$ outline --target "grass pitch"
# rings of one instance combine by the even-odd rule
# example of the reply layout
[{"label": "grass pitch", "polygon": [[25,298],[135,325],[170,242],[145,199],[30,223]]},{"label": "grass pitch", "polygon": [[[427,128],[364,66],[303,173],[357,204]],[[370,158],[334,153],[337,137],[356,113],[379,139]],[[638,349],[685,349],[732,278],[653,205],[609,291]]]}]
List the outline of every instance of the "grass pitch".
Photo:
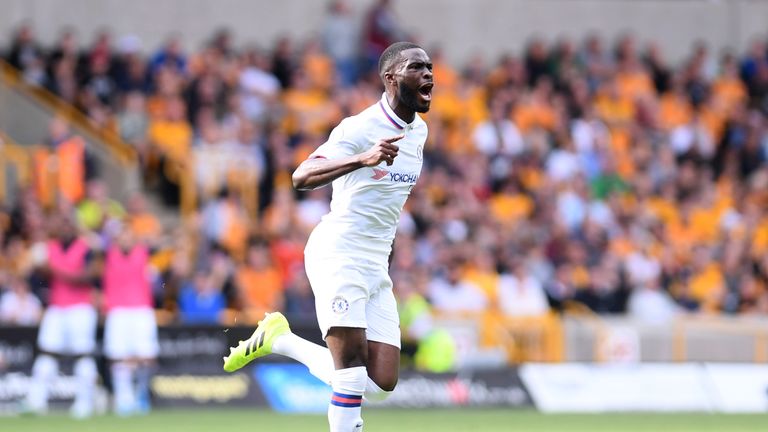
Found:
[{"label": "grass pitch", "polygon": [[[672,414],[614,414],[592,415],[548,415],[526,410],[505,410],[465,409],[443,410],[380,410],[364,410],[365,432],[487,432],[520,431],[543,432],[557,431],[572,432],[582,431],[639,432],[725,431],[732,432],[768,430],[768,415]],[[255,410],[187,410],[157,411],[146,417],[120,418],[110,415],[96,417],[83,421],[73,420],[63,414],[56,414],[45,417],[0,417],[0,431],[7,432],[226,432],[234,431],[283,432],[328,431],[325,417],[317,415],[281,415],[269,411]]]}]

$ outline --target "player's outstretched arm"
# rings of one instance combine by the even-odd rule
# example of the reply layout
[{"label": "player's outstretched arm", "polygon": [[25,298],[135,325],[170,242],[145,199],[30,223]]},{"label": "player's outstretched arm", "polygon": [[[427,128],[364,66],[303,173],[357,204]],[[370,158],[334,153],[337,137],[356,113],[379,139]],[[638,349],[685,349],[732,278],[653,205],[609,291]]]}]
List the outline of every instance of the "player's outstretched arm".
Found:
[{"label": "player's outstretched arm", "polygon": [[405,136],[401,134],[393,137],[382,139],[368,150],[362,153],[338,159],[312,158],[302,162],[292,175],[293,186],[298,190],[309,190],[324,186],[337,178],[363,167],[375,166],[383,162],[391,166],[398,153],[398,147],[395,143]]}]

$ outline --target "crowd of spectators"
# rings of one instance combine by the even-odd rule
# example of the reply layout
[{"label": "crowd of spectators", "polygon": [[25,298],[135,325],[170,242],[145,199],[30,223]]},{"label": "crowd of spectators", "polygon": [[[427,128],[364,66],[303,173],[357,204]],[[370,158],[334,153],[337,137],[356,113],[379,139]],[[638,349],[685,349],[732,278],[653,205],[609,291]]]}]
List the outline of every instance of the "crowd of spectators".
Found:
[{"label": "crowd of spectators", "polygon": [[[425,46],[434,63],[435,87],[431,111],[425,117],[431,131],[424,152],[424,170],[401,218],[390,272],[401,298],[420,293],[442,312],[500,311],[511,316],[539,315],[580,304],[597,313],[624,313],[659,323],[683,313],[768,314],[768,50],[764,40],[755,39],[746,52],[712,53],[704,43],[696,43],[684,61],[668,64],[660,44],[625,35],[609,42],[594,34],[583,39],[530,39],[521,54],[486,60],[478,55],[459,68],[447,62],[440,46]],[[334,2],[319,37],[300,42],[284,36],[270,46],[247,43],[236,46],[233,34],[223,29],[193,53],[185,51],[180,37],[172,36],[157,51],[145,56],[140,38],[100,32],[90,44],[82,45],[74,31],[65,29],[55,46],[41,47],[28,24],[15,31],[5,57],[31,85],[43,87],[82,110],[96,126],[114,130],[139,153],[148,194],[158,193],[175,206],[178,190],[164,167],[171,161],[184,161],[194,176],[200,197],[199,210],[175,226],[164,227],[148,212],[141,193],[124,205],[110,200],[97,177],[89,183],[86,200],[78,204],[78,217],[97,239],[115,218],[129,222],[155,245],[157,307],[186,322],[218,321],[239,313],[252,317],[277,308],[295,316],[312,317],[314,300],[302,269],[303,247],[309,232],[329,207],[330,188],[300,194],[292,189],[289,175],[343,117],[357,113],[380,98],[382,86],[373,64],[386,44],[406,37],[385,0],[369,12],[361,32],[344,2]],[[26,272],[25,260],[45,236],[45,212],[30,191],[0,212],[1,320],[27,322],[39,314],[40,282]],[[257,213],[249,213],[234,185],[243,179],[257,185]],[[29,315],[19,319],[19,303],[29,304]]]}]

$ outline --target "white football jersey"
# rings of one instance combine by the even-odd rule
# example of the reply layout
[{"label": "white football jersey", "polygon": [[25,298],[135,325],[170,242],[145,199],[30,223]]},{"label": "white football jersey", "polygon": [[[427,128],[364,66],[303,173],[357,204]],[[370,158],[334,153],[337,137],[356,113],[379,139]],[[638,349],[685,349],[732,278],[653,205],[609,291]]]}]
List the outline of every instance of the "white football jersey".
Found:
[{"label": "white football jersey", "polygon": [[383,95],[381,100],[357,115],[344,119],[331,133],[327,141],[309,156],[331,159],[351,156],[368,150],[381,139],[404,134],[404,138],[395,143],[399,148],[398,155],[390,167],[384,162],[374,167],[363,167],[338,178],[332,182],[333,192],[329,212],[316,227],[307,246],[307,252],[311,250],[324,253],[360,253],[377,258],[385,258],[389,255],[402,209],[421,172],[423,157],[423,149],[427,136],[427,125],[418,114],[410,124],[398,118]]}]

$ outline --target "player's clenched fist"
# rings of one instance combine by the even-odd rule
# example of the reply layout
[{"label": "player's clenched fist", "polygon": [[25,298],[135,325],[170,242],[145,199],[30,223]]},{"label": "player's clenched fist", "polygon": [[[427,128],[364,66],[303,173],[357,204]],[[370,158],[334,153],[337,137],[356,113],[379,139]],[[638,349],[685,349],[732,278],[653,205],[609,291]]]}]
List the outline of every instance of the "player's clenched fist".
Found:
[{"label": "player's clenched fist", "polygon": [[379,165],[383,160],[388,166],[393,164],[394,159],[398,153],[399,147],[394,143],[402,139],[405,135],[401,134],[396,136],[379,140],[376,144],[367,151],[360,155],[360,161],[362,165],[367,167]]}]

